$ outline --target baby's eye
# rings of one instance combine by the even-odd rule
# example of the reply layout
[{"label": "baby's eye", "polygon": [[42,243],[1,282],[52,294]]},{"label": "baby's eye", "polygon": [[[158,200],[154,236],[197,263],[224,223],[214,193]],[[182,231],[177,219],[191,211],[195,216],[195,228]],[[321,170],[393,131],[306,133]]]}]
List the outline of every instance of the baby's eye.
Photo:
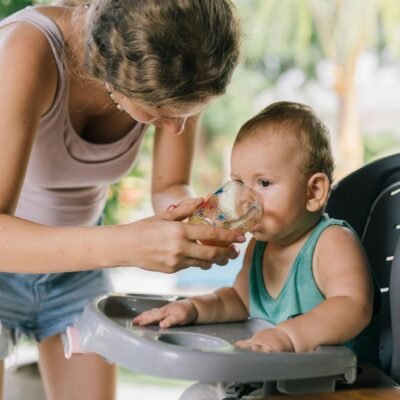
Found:
[{"label": "baby's eye", "polygon": [[259,179],[258,183],[264,188],[268,187],[271,183],[268,180],[264,179]]}]

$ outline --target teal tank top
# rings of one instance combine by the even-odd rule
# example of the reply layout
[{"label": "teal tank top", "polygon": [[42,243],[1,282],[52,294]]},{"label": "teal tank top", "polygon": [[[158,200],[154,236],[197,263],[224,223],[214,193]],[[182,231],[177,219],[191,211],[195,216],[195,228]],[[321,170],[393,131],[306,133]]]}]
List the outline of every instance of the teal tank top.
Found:
[{"label": "teal tank top", "polygon": [[[325,213],[313,230],[298,254],[290,270],[286,281],[279,295],[275,298],[270,296],[264,284],[263,269],[263,256],[268,243],[257,241],[254,250],[250,269],[249,286],[249,313],[252,318],[259,318],[267,320],[276,325],[285,320],[306,313],[325,300],[315,281],[312,268],[312,264],[315,247],[323,231],[327,228],[334,225],[344,226],[354,231],[347,222],[330,218]],[[343,344],[350,348],[357,354],[359,361],[372,363],[379,367],[379,332],[378,319],[375,315],[370,324],[357,337]],[[379,297],[379,290],[374,280],[375,290],[375,296]]]}]

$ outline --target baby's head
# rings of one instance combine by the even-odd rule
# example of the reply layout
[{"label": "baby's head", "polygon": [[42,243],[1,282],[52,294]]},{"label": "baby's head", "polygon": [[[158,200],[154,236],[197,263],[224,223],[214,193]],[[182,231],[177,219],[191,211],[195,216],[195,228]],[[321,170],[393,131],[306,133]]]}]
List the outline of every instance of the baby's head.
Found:
[{"label": "baby's head", "polygon": [[331,185],[333,178],[334,162],[331,148],[329,131],[325,124],[319,119],[311,107],[300,103],[282,101],[271,104],[249,120],[242,126],[235,140],[235,145],[240,142],[248,138],[266,135],[273,132],[292,136],[297,142],[298,148],[301,152],[303,156],[303,164],[300,166],[303,173],[307,175],[317,172],[323,172],[327,177]]},{"label": "baby's head", "polygon": [[324,123],[319,119],[311,108],[303,104],[290,102],[278,102],[270,105],[245,123],[241,128],[236,138],[232,153],[232,179],[241,181],[256,190],[263,199],[265,223],[270,225],[270,231],[284,231],[290,225],[292,227],[309,225],[317,219],[323,212],[329,195],[333,175],[334,165],[328,130]]}]

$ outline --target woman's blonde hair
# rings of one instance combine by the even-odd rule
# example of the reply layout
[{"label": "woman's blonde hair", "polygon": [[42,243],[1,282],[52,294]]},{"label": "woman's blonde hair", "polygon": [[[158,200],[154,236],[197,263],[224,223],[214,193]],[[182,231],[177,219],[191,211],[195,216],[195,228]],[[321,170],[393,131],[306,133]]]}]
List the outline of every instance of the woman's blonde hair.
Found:
[{"label": "woman's blonde hair", "polygon": [[[127,96],[155,106],[174,106],[201,102],[205,99],[223,94],[237,64],[239,55],[240,30],[238,18],[235,8],[230,0],[92,0],[87,2],[89,17],[86,29],[87,35],[85,43],[85,67],[89,75],[110,84],[115,90]],[[83,5],[81,0],[61,0],[61,4],[70,6]]]},{"label": "woman's blonde hair", "polygon": [[267,127],[284,128],[285,132],[289,132],[297,138],[299,144],[299,148],[304,154],[304,160],[303,171],[306,175],[321,172],[325,173],[331,184],[333,180],[334,162],[331,148],[329,131],[325,124],[320,120],[311,107],[300,103],[282,101],[271,104],[249,120],[241,127],[235,140],[235,144],[253,135],[262,135],[262,133]]}]

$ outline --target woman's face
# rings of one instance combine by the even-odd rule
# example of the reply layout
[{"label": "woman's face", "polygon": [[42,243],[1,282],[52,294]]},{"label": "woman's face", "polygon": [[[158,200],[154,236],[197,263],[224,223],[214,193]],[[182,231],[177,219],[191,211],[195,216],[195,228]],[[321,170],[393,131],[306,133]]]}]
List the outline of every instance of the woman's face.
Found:
[{"label": "woman's face", "polygon": [[177,135],[183,132],[187,118],[198,114],[208,106],[211,100],[207,100],[201,103],[192,105],[184,110],[173,107],[157,107],[142,103],[134,99],[125,96],[118,92],[114,91],[110,93],[114,102],[118,104],[122,110],[128,114],[135,120],[141,123],[154,125],[158,128],[162,128],[171,133]]}]

